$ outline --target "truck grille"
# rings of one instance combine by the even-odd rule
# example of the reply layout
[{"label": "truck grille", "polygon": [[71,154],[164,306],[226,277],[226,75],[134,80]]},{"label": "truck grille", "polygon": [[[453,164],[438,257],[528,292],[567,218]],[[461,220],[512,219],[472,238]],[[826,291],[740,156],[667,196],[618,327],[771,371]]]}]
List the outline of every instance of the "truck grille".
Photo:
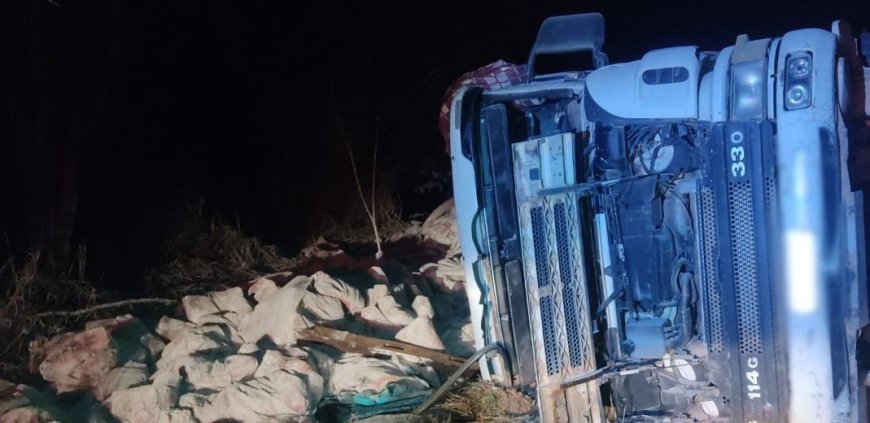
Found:
[{"label": "truck grille", "polygon": [[776,198],[776,189],[775,178],[771,177],[764,178],[765,190],[765,208],[769,222],[771,221],[773,212],[774,212],[775,208],[774,209]]},{"label": "truck grille", "polygon": [[[579,312],[581,312],[577,297],[578,291],[574,289],[570,276],[573,271],[571,256],[572,251],[565,207],[564,203],[558,203],[552,208],[557,260],[560,278],[558,282],[562,299],[562,311],[564,318],[570,367],[577,367],[583,365],[583,350]],[[544,211],[542,207],[535,207],[530,211],[532,225],[537,281],[539,287],[551,292],[550,262],[550,249],[547,241]],[[561,371],[555,321],[554,299],[552,295],[542,295],[539,301],[541,310],[541,320],[548,374],[553,375]]]},{"label": "truck grille", "polygon": [[732,264],[734,275],[738,323],[738,346],[741,354],[762,354],[762,349],[758,295],[757,257],[755,241],[755,230],[751,182],[747,180],[740,182],[729,182],[728,187],[729,217],[731,236]]},{"label": "truck grille", "polygon": [[[557,190],[573,183],[575,178],[573,164],[575,156],[573,134],[562,134],[513,144],[514,172],[520,230],[520,239],[530,332],[534,354],[539,408],[543,420],[564,423],[579,421],[593,423],[601,421],[602,407],[597,380],[590,380],[568,388],[561,387],[565,381],[584,375],[596,369],[596,360],[592,340],[592,328],[587,290],[586,265],[581,221],[582,209],[576,193]],[[544,188],[558,191],[545,192]]]},{"label": "truck grille", "polygon": [[[536,207],[531,210],[531,216],[537,279],[539,288],[547,288],[550,284],[550,272],[548,258],[548,252],[542,207]],[[548,295],[540,297],[541,320],[545,351],[547,371],[550,376],[559,372],[559,362],[553,310],[553,297]]]},{"label": "truck grille", "polygon": [[724,353],[724,327],[721,294],[717,274],[717,258],[718,238],[716,207],[712,190],[705,186],[701,191],[701,208],[703,235],[703,252],[704,280],[706,296],[707,322],[707,334],[709,351],[713,353]]},{"label": "truck grille", "polygon": [[[777,374],[783,367],[777,346],[782,341],[776,328],[774,294],[777,245],[775,159],[768,155],[774,151],[772,124],[766,121],[715,123],[710,133],[711,153],[699,191],[702,265],[705,296],[707,343],[710,354],[711,382],[731,401],[729,421],[754,422],[783,422],[781,397]],[[742,154],[735,154],[735,144],[741,142]],[[742,167],[735,166],[739,157]]]},{"label": "truck grille", "polygon": [[581,326],[577,314],[579,310],[575,289],[568,276],[574,271],[571,265],[571,245],[569,241],[568,226],[564,204],[560,203],[554,206],[555,226],[558,254],[558,261],[562,276],[562,292],[570,360],[571,367],[576,367],[582,365],[582,346],[580,332]]}]

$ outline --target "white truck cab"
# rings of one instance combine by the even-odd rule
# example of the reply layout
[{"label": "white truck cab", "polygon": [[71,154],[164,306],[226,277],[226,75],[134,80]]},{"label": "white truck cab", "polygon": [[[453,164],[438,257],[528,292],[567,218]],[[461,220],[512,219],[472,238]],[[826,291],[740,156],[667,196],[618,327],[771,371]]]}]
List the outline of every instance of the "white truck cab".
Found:
[{"label": "white truck cab", "polygon": [[[601,14],[559,16],[544,21],[526,67],[527,82],[490,91],[471,87],[459,89],[451,101],[450,150],[453,164],[454,196],[468,282],[466,285],[478,348],[498,342],[508,354],[481,360],[482,375],[536,393],[542,422],[866,422],[865,374],[857,367],[857,336],[868,323],[862,194],[852,187],[849,150],[867,143],[870,55],[859,51],[859,42],[846,23],[835,22],[830,30],[804,29],[757,41],[741,35],[734,44],[716,52],[699,51],[694,45],[649,51],[638,61],[608,65]],[[568,55],[588,58],[589,68],[558,67]],[[870,50],[870,36],[861,36],[860,48]]]}]

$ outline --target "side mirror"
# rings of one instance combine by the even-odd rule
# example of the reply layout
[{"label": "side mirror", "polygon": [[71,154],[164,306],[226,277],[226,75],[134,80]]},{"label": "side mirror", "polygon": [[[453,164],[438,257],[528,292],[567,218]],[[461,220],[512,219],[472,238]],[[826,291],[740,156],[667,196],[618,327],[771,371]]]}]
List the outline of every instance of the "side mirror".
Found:
[{"label": "side mirror", "polygon": [[[535,66],[538,56],[547,55],[559,55],[589,52],[592,56],[592,61],[595,68],[599,68],[608,64],[607,56],[601,51],[604,43],[604,17],[598,13],[583,14],[559,16],[547,18],[540,27],[536,40],[529,57],[528,66],[529,82],[536,77]],[[565,69],[569,70],[586,70],[584,69]]]}]

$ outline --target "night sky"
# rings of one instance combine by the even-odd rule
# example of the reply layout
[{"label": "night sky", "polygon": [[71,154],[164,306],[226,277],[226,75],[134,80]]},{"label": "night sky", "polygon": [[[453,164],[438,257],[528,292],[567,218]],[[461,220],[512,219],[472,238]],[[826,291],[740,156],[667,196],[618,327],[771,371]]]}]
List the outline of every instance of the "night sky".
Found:
[{"label": "night sky", "polygon": [[[462,73],[498,59],[524,63],[540,22],[550,15],[594,11],[603,12],[607,27],[605,50],[613,62],[633,60],[652,48],[691,44],[717,50],[730,44],[740,32],[758,39],[802,27],[829,27],[831,20],[844,17],[859,27],[870,24],[870,2],[683,2],[568,1],[550,2],[288,2],[222,1],[8,0],[0,8],[0,97],[0,167],[0,226],[6,235],[0,253],[19,252],[28,248],[25,222],[31,213],[33,177],[21,167],[53,169],[54,164],[21,161],[21,148],[37,133],[61,152],[50,163],[64,163],[63,155],[74,155],[78,202],[72,241],[87,243],[93,277],[114,284],[133,279],[158,258],[160,243],[169,235],[173,213],[184,204],[203,199],[206,213],[241,225],[247,231],[292,252],[313,235],[325,217],[359,206],[336,121],[344,122],[365,174],[375,134],[380,136],[379,164],[384,180],[403,202],[406,216],[433,208],[444,195],[415,196],[413,187],[425,181],[427,171],[444,172],[450,167],[435,123],[444,89]],[[21,122],[48,109],[47,124]],[[75,124],[89,122],[84,130]]]}]

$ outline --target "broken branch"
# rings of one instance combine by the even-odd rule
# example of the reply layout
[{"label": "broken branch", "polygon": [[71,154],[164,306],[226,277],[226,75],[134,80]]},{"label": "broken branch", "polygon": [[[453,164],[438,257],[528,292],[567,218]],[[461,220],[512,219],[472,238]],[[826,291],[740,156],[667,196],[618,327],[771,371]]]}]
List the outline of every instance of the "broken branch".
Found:
[{"label": "broken branch", "polygon": [[115,308],[132,305],[149,304],[155,304],[172,305],[178,302],[178,300],[157,298],[146,298],[144,299],[134,299],[102,304],[84,309],[69,311],[53,311],[40,313],[34,316],[37,318],[50,317],[73,317],[90,313],[101,310]]}]

